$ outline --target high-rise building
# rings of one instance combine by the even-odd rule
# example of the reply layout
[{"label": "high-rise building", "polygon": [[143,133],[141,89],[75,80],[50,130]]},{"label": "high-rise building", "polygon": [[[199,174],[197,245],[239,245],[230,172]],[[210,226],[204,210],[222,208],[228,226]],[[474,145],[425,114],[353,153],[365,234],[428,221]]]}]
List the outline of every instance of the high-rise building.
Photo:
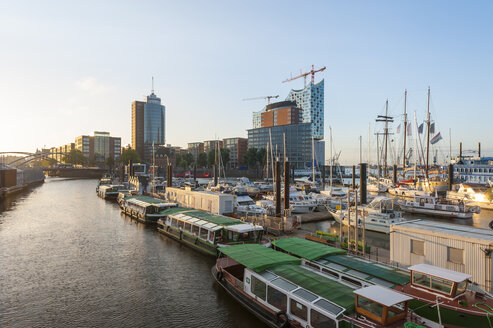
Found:
[{"label": "high-rise building", "polygon": [[296,107],[296,103],[291,101],[284,101],[267,105],[264,112],[261,112],[261,127],[269,127],[281,125],[297,124],[301,122],[301,110]]},{"label": "high-rise building", "polygon": [[156,150],[158,146],[165,145],[165,106],[161,104],[161,99],[156,96],[153,91],[146,98],[145,102],[135,101],[132,104],[132,146],[139,154],[142,160],[150,163],[152,160],[153,145]]},{"label": "high-rise building", "polygon": [[324,80],[323,80],[316,84],[310,83],[301,90],[291,90],[285,100],[294,101],[297,105],[297,107],[302,109],[302,123],[312,123],[312,136],[316,139],[324,139]]},{"label": "high-rise building", "polygon": [[211,150],[215,150],[216,148],[216,144],[219,148],[223,148],[223,141],[221,140],[207,140],[209,141],[204,141],[204,151],[208,153]]},{"label": "high-rise building", "polygon": [[202,142],[194,142],[192,143],[188,143],[188,145],[187,147],[189,152],[193,155],[195,160],[197,160],[198,156],[198,154],[204,152],[204,143]]},{"label": "high-rise building", "polygon": [[230,168],[238,168],[244,165],[243,162],[243,158],[248,148],[248,139],[244,138],[234,137],[236,138],[227,138],[223,139],[223,145],[225,149],[229,149],[229,161],[227,165]]}]

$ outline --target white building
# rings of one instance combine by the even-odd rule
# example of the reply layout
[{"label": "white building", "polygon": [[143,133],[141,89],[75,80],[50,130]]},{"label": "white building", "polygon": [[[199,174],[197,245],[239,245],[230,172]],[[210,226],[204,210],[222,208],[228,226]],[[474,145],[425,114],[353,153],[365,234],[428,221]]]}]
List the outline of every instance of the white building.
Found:
[{"label": "white building", "polygon": [[194,191],[189,188],[184,189],[168,187],[170,188],[166,188],[166,197],[168,201],[179,203],[179,206],[201,210],[220,215],[233,213],[233,209],[234,195],[230,195],[226,194],[207,191]]},{"label": "white building", "polygon": [[482,288],[488,291],[492,292],[492,274],[493,276],[491,253],[493,249],[493,230],[489,230],[460,225],[447,224],[421,220],[414,220],[391,225],[390,238],[390,260],[397,265],[407,267],[412,265],[424,263],[455,271],[472,275],[472,281],[476,283]]}]

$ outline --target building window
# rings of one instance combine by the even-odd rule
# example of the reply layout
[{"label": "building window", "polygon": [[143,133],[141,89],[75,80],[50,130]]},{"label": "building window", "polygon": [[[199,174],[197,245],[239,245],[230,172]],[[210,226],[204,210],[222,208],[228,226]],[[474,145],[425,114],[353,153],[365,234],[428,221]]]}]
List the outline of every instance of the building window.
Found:
[{"label": "building window", "polygon": [[411,239],[411,253],[418,255],[424,255],[424,241],[414,240],[416,239]]},{"label": "building window", "polygon": [[447,260],[450,262],[459,264],[463,264],[463,249],[448,247],[447,250]]}]

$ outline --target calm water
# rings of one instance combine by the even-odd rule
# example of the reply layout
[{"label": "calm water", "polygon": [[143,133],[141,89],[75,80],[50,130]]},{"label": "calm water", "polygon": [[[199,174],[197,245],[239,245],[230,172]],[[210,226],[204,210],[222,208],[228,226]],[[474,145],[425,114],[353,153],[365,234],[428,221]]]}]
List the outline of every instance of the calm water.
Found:
[{"label": "calm water", "polygon": [[145,227],[121,215],[117,205],[98,198],[95,192],[97,180],[48,180],[44,185],[0,204],[0,327],[251,327],[263,327],[262,323],[244,309],[215,284],[210,272],[215,259],[207,258],[184,246],[157,233],[155,229]]}]

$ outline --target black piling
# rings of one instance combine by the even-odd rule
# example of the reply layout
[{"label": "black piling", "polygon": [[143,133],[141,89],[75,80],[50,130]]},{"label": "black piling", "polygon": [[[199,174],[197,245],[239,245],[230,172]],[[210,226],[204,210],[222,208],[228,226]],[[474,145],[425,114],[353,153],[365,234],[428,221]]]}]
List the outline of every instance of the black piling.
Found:
[{"label": "black piling", "polygon": [[275,166],[275,216],[279,217],[280,215],[281,217],[281,182],[280,175],[281,163],[278,161],[276,161]]},{"label": "black piling", "polygon": [[172,164],[170,163],[168,163],[167,170],[167,187],[172,187],[172,181],[173,175]]},{"label": "black piling", "polygon": [[363,205],[367,203],[367,163],[360,163],[360,204]]},{"label": "black piling", "polygon": [[462,142],[460,142],[459,145],[459,161],[462,161]]},{"label": "black piling", "polygon": [[356,167],[354,164],[352,167],[352,188],[355,189],[356,187]]},{"label": "black piling", "polygon": [[286,210],[290,208],[289,198],[290,196],[290,169],[289,162],[285,160],[284,165],[284,209]]},{"label": "black piling", "polygon": [[482,143],[478,142],[478,157],[481,157],[481,144]]},{"label": "black piling", "polygon": [[453,186],[454,182],[453,165],[454,164],[449,164],[448,167],[448,190],[451,191],[452,191]]},{"label": "black piling", "polygon": [[129,160],[128,174],[129,178],[132,177],[134,172],[133,171],[133,161],[131,160]]},{"label": "black piling", "polygon": [[217,186],[218,182],[218,174],[217,165],[213,165],[213,176],[214,186]]},{"label": "black piling", "polygon": [[396,184],[397,184],[397,166],[395,163],[393,166],[393,183]]},{"label": "black piling", "polygon": [[195,163],[193,173],[194,182],[198,181],[197,180],[197,166]]}]

